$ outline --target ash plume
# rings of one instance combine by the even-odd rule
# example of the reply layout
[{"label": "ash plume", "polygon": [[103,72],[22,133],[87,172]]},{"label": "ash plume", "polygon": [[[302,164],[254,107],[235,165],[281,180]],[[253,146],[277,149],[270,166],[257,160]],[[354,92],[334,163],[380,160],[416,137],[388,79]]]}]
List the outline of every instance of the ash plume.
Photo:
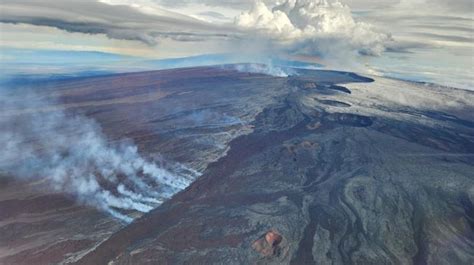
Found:
[{"label": "ash plume", "polygon": [[47,186],[55,191],[64,192],[76,198],[78,202],[96,207],[126,222],[134,219],[125,213],[130,211],[147,212],[177,192],[185,188],[198,173],[179,164],[175,164],[165,167],[163,163],[157,163],[140,155],[136,146],[130,141],[125,140],[115,144],[108,142],[98,123],[87,117],[70,113],[56,107],[54,100],[46,99],[44,95],[35,93],[30,90],[0,89],[0,143],[3,147],[0,156],[0,174],[30,180],[42,180]]}]

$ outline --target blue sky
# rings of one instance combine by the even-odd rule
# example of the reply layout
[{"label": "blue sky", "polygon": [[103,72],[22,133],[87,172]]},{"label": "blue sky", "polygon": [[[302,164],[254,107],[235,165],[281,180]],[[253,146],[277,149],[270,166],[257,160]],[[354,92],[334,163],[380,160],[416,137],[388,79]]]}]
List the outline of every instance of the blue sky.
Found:
[{"label": "blue sky", "polygon": [[[379,1],[359,0],[290,0],[286,1],[214,0],[81,0],[32,1],[24,0],[5,0],[0,3],[0,56],[4,72],[62,72],[94,67],[117,71],[137,70],[157,67],[147,61],[213,54],[238,54],[232,58],[259,60],[264,63],[276,57],[286,60],[301,60],[312,63],[321,63],[331,68],[413,79],[472,89],[474,86],[470,76],[474,69],[474,31],[473,4],[471,0],[442,1],[438,0],[383,0]],[[200,57],[203,62],[214,62],[215,56],[211,59]],[[202,61],[193,60],[197,65]]]}]

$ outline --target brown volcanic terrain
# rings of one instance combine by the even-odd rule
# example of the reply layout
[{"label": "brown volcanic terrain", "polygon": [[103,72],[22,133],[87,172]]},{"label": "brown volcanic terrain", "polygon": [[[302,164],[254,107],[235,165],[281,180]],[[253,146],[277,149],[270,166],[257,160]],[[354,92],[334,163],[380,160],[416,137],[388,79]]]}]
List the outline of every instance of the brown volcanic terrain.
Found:
[{"label": "brown volcanic terrain", "polygon": [[[128,74],[53,82],[37,85],[40,92],[33,96],[50,98],[57,103],[45,106],[7,110],[1,115],[26,115],[37,112],[52,112],[63,109],[90,117],[99,122],[111,142],[125,138],[132,139],[138,146],[141,153],[149,155],[162,154],[168,159],[182,162],[197,170],[202,170],[211,162],[216,160],[226,152],[228,142],[239,135],[251,131],[250,121],[268,104],[274,102],[274,98],[282,94],[285,80],[267,76],[225,71],[217,69],[203,68]],[[0,264],[51,264],[74,260],[125,225],[93,208],[78,205],[68,195],[50,191],[47,184],[40,180],[35,182],[17,180],[3,175],[0,184]]]},{"label": "brown volcanic terrain", "polygon": [[[204,173],[192,185],[156,209],[125,226],[92,209],[75,205],[63,195],[45,193],[40,184],[5,180],[1,182],[0,199],[1,229],[10,233],[0,233],[0,264],[48,264],[73,262],[80,264],[474,264],[474,117],[474,93],[466,91],[378,78],[374,81],[353,74],[324,71],[300,71],[300,75],[286,79],[217,68],[195,68],[90,78],[46,84],[43,91],[59,96],[62,106],[97,120],[111,141],[127,137],[133,139],[143,154],[161,153],[167,158],[183,163]],[[9,115],[21,112],[54,110],[13,110]]]}]

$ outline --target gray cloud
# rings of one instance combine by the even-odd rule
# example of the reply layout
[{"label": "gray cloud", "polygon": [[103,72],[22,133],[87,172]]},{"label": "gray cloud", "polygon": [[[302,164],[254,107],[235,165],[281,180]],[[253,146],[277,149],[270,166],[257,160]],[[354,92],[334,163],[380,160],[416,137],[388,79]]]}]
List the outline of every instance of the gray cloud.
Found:
[{"label": "gray cloud", "polygon": [[[46,0],[42,1],[22,0],[1,0],[0,5],[0,23],[22,23],[52,27],[71,32],[79,32],[87,34],[103,34],[112,39],[121,39],[138,41],[153,46],[162,43],[162,48],[171,50],[180,56],[217,52],[238,53],[241,58],[249,58],[253,61],[263,62],[273,56],[302,55],[316,55],[328,64],[340,60],[345,69],[353,68],[359,54],[381,54],[383,50],[407,55],[422,52],[433,53],[443,51],[452,55],[461,54],[464,58],[472,53],[474,13],[472,0],[459,0],[450,2],[442,0],[325,0],[330,3],[339,2],[349,5],[350,9],[345,7],[328,14],[321,14],[330,10],[322,8],[311,10],[303,6],[287,12],[276,6],[276,1],[264,0],[268,12],[245,12],[250,10],[255,0],[104,0],[107,4],[94,0]],[[324,0],[301,1],[313,7]],[[185,12],[188,16],[164,10],[159,6],[181,12]],[[236,24],[231,23],[233,16],[237,16],[235,20]]]},{"label": "gray cloud", "polygon": [[1,16],[0,23],[22,23],[52,27],[71,32],[79,32],[89,34],[106,34],[109,38],[141,41],[150,45],[156,45],[160,38],[169,38],[181,41],[193,41],[214,38],[229,38],[229,29],[225,27],[211,24],[186,16],[162,10],[159,15],[145,14],[131,7],[123,5],[109,5],[91,0],[77,1],[72,0],[50,1],[6,0],[0,3]]},{"label": "gray cloud", "polygon": [[199,15],[201,16],[208,17],[220,20],[227,20],[228,18],[222,14],[218,12],[211,11],[207,11],[205,12],[200,12]]},{"label": "gray cloud", "polygon": [[[340,2],[350,5],[353,10],[368,9],[393,8],[398,5],[402,4],[407,6],[411,6],[420,4],[428,6],[430,9],[435,8],[447,11],[461,13],[472,13],[474,2],[471,0],[458,0],[454,1],[438,0],[380,0],[376,1],[370,0],[344,0]],[[164,6],[173,7],[179,7],[194,4],[203,4],[212,7],[220,7],[233,8],[241,10],[248,9],[256,0],[156,0],[152,1]],[[279,1],[273,0],[263,0],[263,2],[268,5],[274,5]]]},{"label": "gray cloud", "polygon": [[408,6],[420,6],[420,5],[424,6],[429,10],[437,10],[441,11],[452,12],[460,14],[467,14],[471,17],[473,16],[472,13],[473,13],[474,3],[472,0],[457,0],[453,1],[439,0],[425,0],[417,1],[401,0],[400,2],[404,3]]},{"label": "gray cloud", "polygon": [[432,33],[420,32],[419,33],[416,33],[421,36],[425,36],[433,39],[445,41],[455,42],[462,43],[460,42],[468,43],[472,43],[473,39],[472,37],[455,36],[451,35],[445,35]]},{"label": "gray cloud", "polygon": [[[192,4],[203,4],[212,7],[223,7],[239,9],[245,9],[251,6],[256,0],[155,0],[155,2],[164,6],[174,7],[185,6]],[[262,2],[269,3],[275,3],[275,1],[271,0],[262,1]]]},{"label": "gray cloud", "polygon": [[[160,9],[149,12],[132,7],[132,1],[112,1],[113,5],[91,0],[78,1],[72,0],[50,1],[6,0],[1,2],[0,6],[2,14],[0,18],[0,22],[7,23],[22,23],[52,27],[71,32],[78,32],[88,34],[104,34],[110,38],[115,39],[135,40],[151,45],[156,45],[163,38],[184,42],[208,41],[214,39],[259,39],[266,36],[260,36],[261,31],[255,32],[254,26],[244,27],[237,25],[221,23],[209,23],[191,17]],[[349,37],[350,45],[338,48],[343,49],[354,49],[350,46],[363,46],[360,50],[369,51],[373,53],[382,49],[377,38],[382,38],[372,32],[367,26],[353,22],[352,17],[350,21],[355,25],[348,25],[348,31],[354,31],[354,36],[365,35],[363,39]],[[328,52],[317,47],[328,46],[320,40],[307,42],[308,36],[299,41],[296,35],[315,35],[298,28],[294,28],[292,36],[283,36],[285,32],[278,38],[270,38],[278,45],[293,38],[292,43],[296,43],[296,47],[304,46],[303,52]],[[205,1],[204,3],[210,6],[215,5],[240,6],[249,4],[254,1]],[[336,13],[340,10],[336,8],[334,15],[338,18],[343,17],[351,17],[350,12],[346,9],[340,8],[345,14]],[[202,16],[223,17],[216,13],[201,11]],[[172,4],[177,5],[185,5],[193,1],[179,1]],[[317,29],[321,28],[317,22],[311,24]],[[338,39],[336,35],[328,39]],[[159,4],[166,4],[166,1],[160,1]],[[368,41],[369,38],[376,38],[374,41]],[[240,23],[244,20],[240,15]],[[280,21],[274,20],[277,25]],[[139,3],[146,4],[147,1]]]},{"label": "gray cloud", "polygon": [[474,29],[473,27],[463,26],[459,26],[443,25],[415,24],[414,27],[419,28],[425,29],[429,29],[440,30],[440,29],[453,32],[459,32],[463,33],[474,34]]}]

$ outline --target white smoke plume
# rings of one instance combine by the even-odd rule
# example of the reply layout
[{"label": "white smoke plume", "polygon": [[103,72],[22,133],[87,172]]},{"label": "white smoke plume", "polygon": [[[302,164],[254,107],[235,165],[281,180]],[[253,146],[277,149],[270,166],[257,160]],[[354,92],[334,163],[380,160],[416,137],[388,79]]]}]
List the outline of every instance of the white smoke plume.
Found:
[{"label": "white smoke plume", "polygon": [[108,143],[99,125],[92,120],[83,116],[74,115],[61,110],[51,110],[52,102],[35,93],[20,91],[0,89],[0,144],[2,148],[0,152],[0,173],[30,180],[43,180],[55,191],[64,192],[75,197],[79,202],[99,208],[128,223],[134,219],[125,212],[130,211],[147,212],[189,185],[191,180],[199,174],[176,163],[166,169],[140,155],[135,145],[129,141],[124,141],[119,144]]},{"label": "white smoke plume", "polygon": [[285,68],[277,66],[272,65],[274,64],[269,63],[265,64],[253,63],[249,63],[245,64],[237,64],[232,66],[239,72],[255,73],[273,76],[278,77],[289,77],[287,76],[295,75],[297,73],[295,71],[289,68]]},{"label": "white smoke plume", "polygon": [[287,0],[286,2],[271,9],[263,1],[256,1],[252,9],[235,18],[235,24],[243,30],[249,31],[260,37],[264,36],[279,44],[280,48],[290,52],[330,57],[347,56],[347,52],[365,55],[378,55],[382,53],[390,39],[389,35],[377,32],[370,24],[355,21],[348,6],[343,4],[336,0]]}]

